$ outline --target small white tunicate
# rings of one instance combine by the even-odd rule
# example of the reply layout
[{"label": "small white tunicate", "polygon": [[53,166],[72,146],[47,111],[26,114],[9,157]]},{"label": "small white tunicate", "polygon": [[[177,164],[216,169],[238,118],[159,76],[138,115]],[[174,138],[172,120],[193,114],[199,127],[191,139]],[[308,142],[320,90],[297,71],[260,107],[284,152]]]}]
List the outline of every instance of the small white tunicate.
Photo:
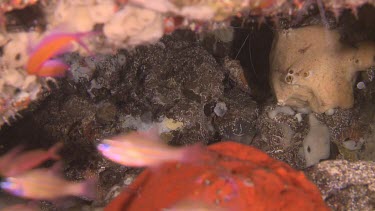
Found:
[{"label": "small white tunicate", "polygon": [[328,109],[329,110],[325,111],[325,114],[329,116],[333,115],[335,113],[335,109]]},{"label": "small white tunicate", "polygon": [[342,143],[345,148],[349,150],[353,150],[352,151],[361,149],[364,143],[365,142],[363,138],[360,138],[358,141],[350,140],[345,141]]},{"label": "small white tunicate", "polygon": [[318,121],[314,115],[315,114],[310,114],[309,117],[309,124],[310,128],[308,133],[304,139],[303,142],[303,146],[306,163],[306,167],[308,167],[317,164],[321,160],[326,159],[329,157],[330,153],[330,135],[328,127],[322,123]]},{"label": "small white tunicate", "polygon": [[268,116],[270,119],[274,119],[279,113],[282,113],[286,115],[294,115],[295,113],[295,112],[291,107],[287,106],[278,106],[273,110],[268,112]]},{"label": "small white tunicate", "polygon": [[134,177],[129,177],[124,180],[124,185],[129,185],[134,181]]},{"label": "small white tunicate", "polygon": [[228,109],[227,108],[226,104],[222,102],[218,102],[220,103],[217,103],[214,109],[214,112],[217,116],[222,117],[224,116]]},{"label": "small white tunicate", "polygon": [[126,56],[122,54],[118,54],[117,57],[119,65],[123,66],[124,65],[126,64]]},{"label": "small white tunicate", "polygon": [[302,114],[301,113],[297,113],[294,117],[296,118],[298,122],[301,122],[302,120]]},{"label": "small white tunicate", "polygon": [[284,106],[285,105],[285,101],[283,100],[278,100],[277,105],[280,106]]},{"label": "small white tunicate", "polygon": [[304,114],[310,114],[311,113],[311,109],[308,107],[302,107],[304,108],[299,108],[295,109],[297,110],[297,112]]},{"label": "small white tunicate", "polygon": [[365,83],[361,81],[362,82],[357,83],[357,88],[361,90],[366,88],[366,87]]}]

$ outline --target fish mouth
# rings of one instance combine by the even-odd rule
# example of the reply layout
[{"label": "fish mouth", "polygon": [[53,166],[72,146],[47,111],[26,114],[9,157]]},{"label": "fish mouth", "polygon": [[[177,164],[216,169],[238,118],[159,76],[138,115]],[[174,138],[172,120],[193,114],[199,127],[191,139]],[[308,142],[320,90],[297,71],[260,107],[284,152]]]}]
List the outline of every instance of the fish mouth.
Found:
[{"label": "fish mouth", "polygon": [[18,183],[16,178],[8,177],[10,178],[6,178],[4,181],[0,182],[0,187],[5,190],[17,196],[22,196],[24,191],[23,190],[22,186]]},{"label": "fish mouth", "polygon": [[101,143],[97,145],[97,149],[102,152],[108,152],[110,148],[110,145],[105,143]]}]

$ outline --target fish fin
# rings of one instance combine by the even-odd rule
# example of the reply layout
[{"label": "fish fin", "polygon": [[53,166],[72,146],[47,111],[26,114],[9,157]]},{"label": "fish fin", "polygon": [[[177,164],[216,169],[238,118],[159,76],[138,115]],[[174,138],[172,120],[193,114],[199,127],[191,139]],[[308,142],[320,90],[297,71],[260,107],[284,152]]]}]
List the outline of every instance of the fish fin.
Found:
[{"label": "fish fin", "polygon": [[76,42],[87,51],[89,55],[95,58],[95,55],[82,40],[82,37],[89,36],[97,35],[102,34],[102,32],[96,31],[90,31],[88,32],[81,32],[76,34]]},{"label": "fish fin", "polygon": [[77,43],[87,51],[89,55],[94,57],[94,54],[83,41],[79,38],[76,40]]},{"label": "fish fin", "polygon": [[97,197],[97,188],[98,178],[96,177],[92,177],[80,183],[80,188],[81,190],[76,194],[75,195],[83,199],[88,200],[95,200]]},{"label": "fish fin", "polygon": [[25,147],[22,144],[21,146],[17,146],[13,148],[8,152],[5,155],[1,156],[0,161],[0,168],[4,163],[8,163],[11,160],[18,154],[23,151]]},{"label": "fish fin", "polygon": [[46,61],[45,61],[40,69],[38,70],[37,75],[43,77],[51,77],[49,76],[57,77],[61,77],[65,76],[66,72],[69,68],[69,66],[60,60],[58,59],[54,59]]},{"label": "fish fin", "polygon": [[[115,146],[116,145],[121,146],[121,142],[123,142],[125,138],[125,140],[130,140],[135,138],[139,138],[144,139],[150,141],[163,142],[160,137],[158,131],[160,130],[155,126],[153,126],[153,127],[149,129],[132,131],[127,133],[116,136],[109,139],[104,139],[111,141],[111,144]],[[118,141],[118,143],[112,142],[114,141]]]},{"label": "fish fin", "polygon": [[198,143],[193,145],[184,147],[182,150],[182,155],[181,162],[186,163],[192,163],[203,162],[206,154],[207,156],[208,150],[200,143]]},{"label": "fish fin", "polygon": [[145,169],[148,169],[151,173],[153,175],[158,174],[160,171],[161,167],[163,163],[160,163],[155,165],[149,166]]},{"label": "fish fin", "polygon": [[63,143],[59,142],[57,143],[51,147],[48,151],[50,158],[56,160],[60,160],[61,158],[61,157],[58,153],[61,148],[63,147]]},{"label": "fish fin", "polygon": [[62,161],[58,161],[54,163],[50,169],[49,167],[49,172],[53,174],[54,175],[61,175],[61,172],[63,172],[63,163]]},{"label": "fish fin", "polygon": [[159,127],[156,125],[152,126],[150,129],[143,131],[139,131],[137,132],[141,132],[143,137],[148,140],[157,141],[163,142],[161,138],[160,139],[159,131]]},{"label": "fish fin", "polygon": [[0,158],[0,175],[5,176],[10,176],[8,170],[9,172],[9,164],[17,155],[23,151],[25,147],[22,144],[21,146],[17,146],[12,149]]}]

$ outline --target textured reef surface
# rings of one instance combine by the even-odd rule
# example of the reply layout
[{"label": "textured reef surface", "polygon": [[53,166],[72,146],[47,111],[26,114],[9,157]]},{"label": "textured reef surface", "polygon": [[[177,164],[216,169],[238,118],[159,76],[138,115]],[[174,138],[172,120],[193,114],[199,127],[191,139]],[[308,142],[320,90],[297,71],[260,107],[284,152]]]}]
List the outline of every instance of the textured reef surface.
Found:
[{"label": "textured reef surface", "polygon": [[[258,148],[272,157],[287,163],[296,169],[304,171],[320,190],[326,203],[333,209],[373,210],[373,162],[375,158],[375,119],[374,48],[375,34],[374,1],[257,1],[245,7],[242,1],[214,1],[156,1],[161,4],[144,5],[144,1],[80,1],[74,4],[63,0],[58,4],[54,1],[26,1],[25,5],[0,6],[6,30],[0,37],[2,52],[0,71],[0,126],[0,152],[4,153],[16,145],[24,144],[28,149],[48,148],[58,142],[64,143],[62,153],[64,177],[74,181],[82,180],[88,175],[97,175],[99,196],[93,203],[76,198],[63,205],[68,210],[100,209],[106,205],[125,188],[129,186],[142,169],[130,168],[113,163],[99,155],[95,146],[104,138],[128,131],[149,129],[157,125],[163,141],[171,145],[180,146],[198,143],[210,145],[227,139]],[[75,45],[74,51],[58,56],[71,67],[64,78],[49,79],[28,74],[23,67],[28,58],[28,42],[36,43],[54,27],[63,24],[68,32],[86,31],[98,29],[105,33],[101,37],[87,40],[88,47],[96,52],[94,57]],[[318,126],[328,132],[319,143],[310,141],[317,137],[309,120],[313,114]],[[5,205],[19,203],[20,199],[1,193],[0,203]],[[57,209],[51,202],[41,202],[43,209]],[[307,167],[323,160],[327,160],[311,167]],[[199,17],[196,11],[205,11]],[[358,172],[367,172],[362,178]],[[51,166],[50,161],[43,166]]]}]

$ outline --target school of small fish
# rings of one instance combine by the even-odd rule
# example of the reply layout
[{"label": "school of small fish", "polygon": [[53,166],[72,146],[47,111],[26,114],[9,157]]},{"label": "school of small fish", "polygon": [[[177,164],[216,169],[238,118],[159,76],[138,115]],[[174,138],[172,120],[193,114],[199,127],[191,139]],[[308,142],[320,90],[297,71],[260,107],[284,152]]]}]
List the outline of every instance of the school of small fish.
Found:
[{"label": "school of small fish", "polygon": [[[23,198],[37,200],[53,200],[68,196],[75,196],[82,197],[86,199],[95,199],[96,195],[96,184],[97,178],[93,177],[81,182],[74,182],[64,179],[61,172],[61,163],[58,151],[63,147],[62,143],[57,143],[47,150],[38,149],[27,151],[23,151],[24,147],[20,146],[14,148],[2,156],[0,158],[0,188],[9,193]],[[161,140],[155,130],[138,131],[114,137],[110,139],[104,139],[97,147],[98,151],[107,158],[115,162],[126,166],[135,167],[149,167],[153,168],[158,166],[165,162],[173,161],[182,162],[194,162],[199,160],[201,155],[205,153],[203,146],[199,145],[195,145],[186,147],[175,147],[169,146]],[[38,166],[48,160],[56,160],[55,165],[49,168],[38,168]]]},{"label": "school of small fish", "polygon": [[[94,192],[86,193],[88,185],[85,183],[75,183],[69,182],[63,179],[56,170],[61,164],[58,162],[51,168],[35,168],[48,160],[59,160],[62,158],[58,155],[58,151],[63,147],[62,143],[57,143],[47,150],[37,149],[23,152],[23,147],[19,146],[14,148],[0,158],[0,176],[5,178],[0,183],[0,188],[10,193],[24,198],[37,199],[53,199],[68,195],[77,195],[91,197]],[[93,184],[91,180],[86,183],[91,184]]]},{"label": "school of small fish", "polygon": [[33,150],[26,152],[22,152],[22,146],[16,147],[6,154],[0,158],[0,175],[9,177],[20,174],[29,170],[36,167],[46,161],[51,159],[56,160],[61,159],[57,152],[62,148],[62,143],[57,143],[46,151],[41,149]]}]

